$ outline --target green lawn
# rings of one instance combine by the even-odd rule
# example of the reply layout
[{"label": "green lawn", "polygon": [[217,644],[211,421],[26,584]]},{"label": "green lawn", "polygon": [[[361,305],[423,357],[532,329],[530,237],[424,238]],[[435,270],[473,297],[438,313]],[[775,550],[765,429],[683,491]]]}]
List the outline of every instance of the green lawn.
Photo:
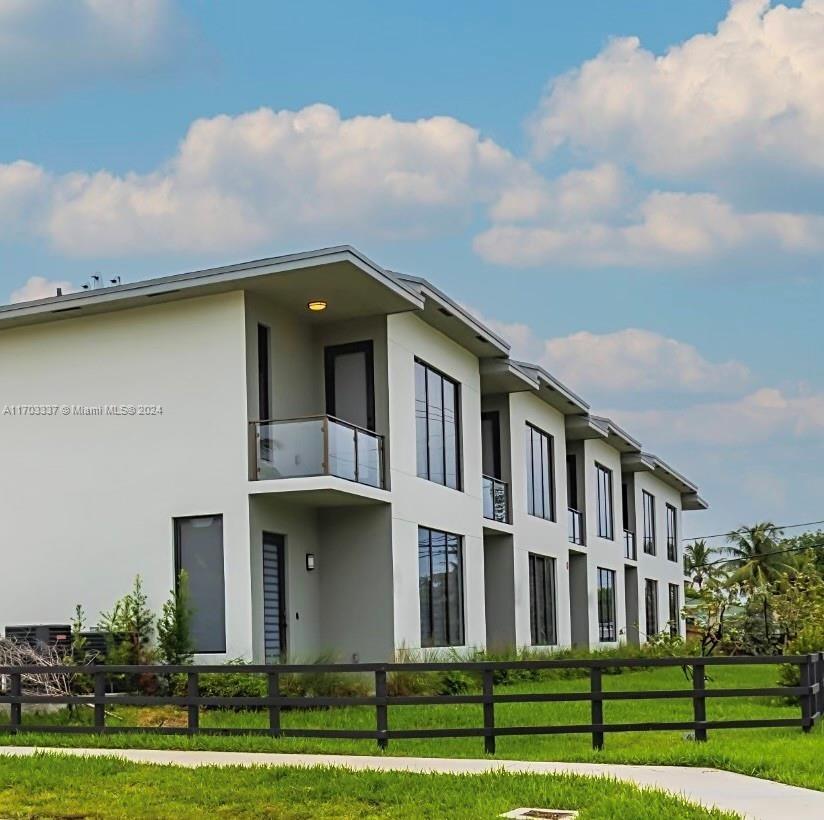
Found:
[{"label": "green lawn", "polygon": [[651,817],[667,817],[675,819],[734,818],[731,814],[701,809],[677,798],[616,782],[582,777],[517,775],[500,773],[466,776],[399,773],[352,772],[337,769],[263,768],[192,769],[131,764],[116,760],[64,758],[50,755],[33,758],[0,760],[0,815],[4,818],[215,818],[433,818],[490,818],[522,806],[579,809],[581,820],[592,818],[619,820],[646,820]]},{"label": "green lawn", "polygon": [[[800,729],[756,729],[711,731],[707,743],[695,743],[683,731],[607,734],[603,751],[593,752],[589,735],[500,737],[497,742],[497,757],[510,759],[644,763],[718,767],[824,791],[824,730],[821,725],[806,736]],[[36,735],[27,733],[8,738],[8,742],[22,745],[91,746],[376,754],[375,742],[255,737],[184,737],[141,735]],[[472,705],[447,706],[398,706],[389,708],[389,728],[481,726],[481,706]],[[588,722],[587,703],[496,704],[496,725],[503,726]],[[606,701],[604,708],[607,722],[692,719],[691,702],[687,700]],[[339,709],[283,712],[283,727],[346,728],[374,729],[375,712],[370,706]],[[707,699],[708,719],[799,717],[799,707],[764,698]],[[391,741],[390,754],[450,757],[483,757],[483,740],[479,738]],[[604,676],[604,689],[684,689],[690,685],[679,668],[661,668],[656,670]],[[710,687],[766,687],[775,685],[776,667],[713,667]],[[262,727],[266,725],[265,713],[203,711],[200,724],[205,727]],[[500,693],[550,691],[584,691],[589,681],[574,679],[536,682],[496,688]],[[112,725],[136,725],[139,719],[170,722],[182,716],[172,710],[153,710],[150,715],[137,709],[120,708]]]}]

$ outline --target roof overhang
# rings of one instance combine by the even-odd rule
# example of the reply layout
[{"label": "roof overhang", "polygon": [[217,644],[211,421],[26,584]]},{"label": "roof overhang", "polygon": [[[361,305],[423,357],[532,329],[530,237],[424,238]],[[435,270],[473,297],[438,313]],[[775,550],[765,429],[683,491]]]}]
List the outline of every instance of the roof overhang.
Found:
[{"label": "roof overhang", "polygon": [[509,359],[487,359],[480,362],[481,391],[483,395],[502,394],[540,390],[539,382],[529,376]]},{"label": "roof overhang", "polygon": [[510,347],[506,341],[486,327],[462,307],[426,280],[421,278],[399,273],[393,271],[392,275],[420,298],[423,303],[423,309],[419,316],[426,322],[480,358],[505,358],[509,355]]},{"label": "roof overhang", "polygon": [[698,493],[698,487],[692,482],[654,454],[640,452],[642,453],[624,454],[621,459],[622,471],[630,473],[639,472],[651,472],[659,479],[679,492],[681,496],[682,508],[686,510],[701,510],[708,509],[708,504]]},{"label": "roof overhang", "polygon": [[566,415],[577,415],[586,414],[590,406],[561,382],[538,365],[517,361],[510,361],[511,366],[533,385],[538,385],[530,388],[544,401]]},{"label": "roof overhang", "polygon": [[252,292],[277,301],[287,309],[304,313],[308,300],[321,299],[328,303],[328,309],[314,316],[317,322],[328,322],[365,316],[424,309],[424,299],[390,273],[348,245],[184,273],[0,307],[0,329],[120,310],[205,295],[241,290]]},{"label": "roof overhang", "polygon": [[622,454],[641,453],[641,444],[613,421],[608,418],[586,414],[586,416],[566,419],[566,436],[568,440],[601,439]]}]

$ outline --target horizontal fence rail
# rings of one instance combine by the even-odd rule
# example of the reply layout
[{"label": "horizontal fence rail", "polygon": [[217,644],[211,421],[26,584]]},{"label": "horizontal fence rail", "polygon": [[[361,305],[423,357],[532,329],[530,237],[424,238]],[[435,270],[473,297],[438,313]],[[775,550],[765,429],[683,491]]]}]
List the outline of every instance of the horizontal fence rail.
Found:
[{"label": "horizontal fence rail", "polygon": [[[121,666],[113,665],[62,666],[0,666],[0,704],[10,704],[9,724],[0,724],[0,732],[190,735],[262,735],[280,737],[374,740],[384,750],[391,739],[483,737],[487,754],[494,754],[496,736],[590,734],[594,748],[603,748],[605,733],[673,730],[692,730],[696,741],[706,740],[708,730],[755,728],[796,727],[808,733],[824,714],[824,651],[807,655],[574,660],[544,660],[505,662],[451,662],[360,664]],[[476,727],[391,729],[389,717],[390,708],[417,705],[448,705],[471,704],[483,706],[483,724]],[[551,703],[556,702],[589,702],[590,722],[577,724],[496,726],[495,704]],[[588,692],[496,693],[495,672],[580,669],[589,675]],[[707,667],[797,664],[800,678],[800,685],[759,688],[707,688]],[[706,703],[711,698],[791,697],[800,699],[799,718],[707,720]],[[281,726],[281,709],[346,707],[367,706],[375,709],[375,729],[337,729],[291,728]],[[388,675],[405,672],[461,672],[478,676],[478,693],[435,695],[391,695],[388,690]],[[282,677],[309,673],[313,675],[351,673],[373,676],[374,695],[344,696],[290,696],[281,692]],[[693,720],[610,723],[605,720],[603,702],[610,701],[688,699],[693,705]],[[604,672],[618,668],[654,668],[679,666],[690,672],[692,685],[684,688],[629,691],[605,691],[602,686]],[[187,727],[112,726],[106,722],[107,707],[116,706],[175,706],[187,709]],[[200,676],[240,673],[266,676],[267,694],[263,697],[235,696],[200,696]],[[94,715],[92,725],[37,725],[22,722],[22,705],[90,705]],[[186,677],[186,695],[143,695],[109,691],[112,676]],[[212,728],[199,726],[201,708],[260,709],[268,711],[268,728]],[[80,676],[93,682],[93,694],[64,694],[23,692],[23,682],[29,687],[40,677],[52,680]]]}]

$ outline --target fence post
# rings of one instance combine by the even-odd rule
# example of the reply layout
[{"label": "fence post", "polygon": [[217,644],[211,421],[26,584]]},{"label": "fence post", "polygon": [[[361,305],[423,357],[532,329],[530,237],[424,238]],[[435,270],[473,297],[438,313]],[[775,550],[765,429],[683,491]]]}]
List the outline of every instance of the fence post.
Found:
[{"label": "fence post", "polygon": [[384,750],[388,748],[388,739],[386,735],[388,728],[387,685],[387,674],[385,669],[375,670],[376,721],[376,727],[378,734],[377,742],[379,749]]},{"label": "fence post", "polygon": [[695,662],[693,665],[693,688],[694,692],[693,696],[694,730],[694,737],[695,741],[702,742],[707,740],[707,730],[705,726],[699,725],[706,723],[706,698],[702,695],[697,695],[697,691],[706,689],[706,680],[705,667],[702,662]]},{"label": "fence post", "polygon": [[486,754],[494,755],[496,751],[496,738],[494,732],[495,727],[493,694],[494,692],[494,677],[493,670],[486,668],[483,672],[483,713],[485,736],[484,734],[485,750]]},{"label": "fence post", "polygon": [[189,733],[193,734],[197,732],[199,728],[199,704],[191,702],[195,699],[199,698],[199,676],[197,672],[187,672],[187,697],[189,700],[189,704],[187,708],[188,716],[188,729]]},{"label": "fence post", "polygon": [[[280,719],[281,708],[279,704],[274,704],[269,706],[269,724],[270,734],[276,737],[280,737],[281,731]],[[267,672],[268,686],[268,697],[272,699],[280,697],[279,684],[279,672]]]},{"label": "fence post", "polygon": [[94,684],[94,725],[96,729],[101,729],[105,727],[105,709],[106,687],[106,677],[104,672],[97,669],[93,672]]},{"label": "fence post", "polygon": [[[602,671],[600,667],[593,666],[590,670],[591,718],[591,722],[594,726],[603,724],[603,702],[601,698],[602,688]],[[604,736],[603,731],[593,729],[592,734],[592,744],[594,749],[601,750],[604,744]]]},{"label": "fence post", "polygon": [[[10,725],[12,730],[12,734],[17,734],[17,730],[22,724],[22,704],[20,702],[10,704]],[[22,693],[21,673],[12,673],[10,676],[10,696],[20,697]]]},{"label": "fence post", "polygon": [[802,694],[800,699],[801,703],[802,728],[805,733],[808,733],[812,727],[813,706],[812,683],[812,667],[810,661],[811,656],[807,655],[804,660],[800,663],[800,684],[806,691]]},{"label": "fence post", "polygon": [[824,713],[824,652],[819,652],[817,655],[818,659],[816,681],[819,687],[816,699],[816,712],[819,716],[819,719]]}]

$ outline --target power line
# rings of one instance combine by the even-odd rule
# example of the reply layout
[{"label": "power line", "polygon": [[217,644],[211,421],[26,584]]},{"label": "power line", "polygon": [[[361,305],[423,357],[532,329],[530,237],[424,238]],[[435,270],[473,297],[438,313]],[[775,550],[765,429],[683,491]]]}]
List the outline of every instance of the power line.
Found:
[{"label": "power line", "polygon": [[[688,541],[705,540],[713,538],[726,537],[736,534],[739,530],[735,530],[727,532],[700,536],[682,538],[681,541]],[[818,520],[809,522],[789,524],[785,525],[776,525],[775,530],[782,530],[794,528],[824,524],[824,520]]]},{"label": "power line", "polygon": [[[810,549],[824,548],[824,541],[816,543],[771,551],[763,554],[764,557],[788,553],[803,551]],[[692,570],[705,568],[737,560],[736,558],[723,558],[714,561],[696,565],[690,569]]]}]

